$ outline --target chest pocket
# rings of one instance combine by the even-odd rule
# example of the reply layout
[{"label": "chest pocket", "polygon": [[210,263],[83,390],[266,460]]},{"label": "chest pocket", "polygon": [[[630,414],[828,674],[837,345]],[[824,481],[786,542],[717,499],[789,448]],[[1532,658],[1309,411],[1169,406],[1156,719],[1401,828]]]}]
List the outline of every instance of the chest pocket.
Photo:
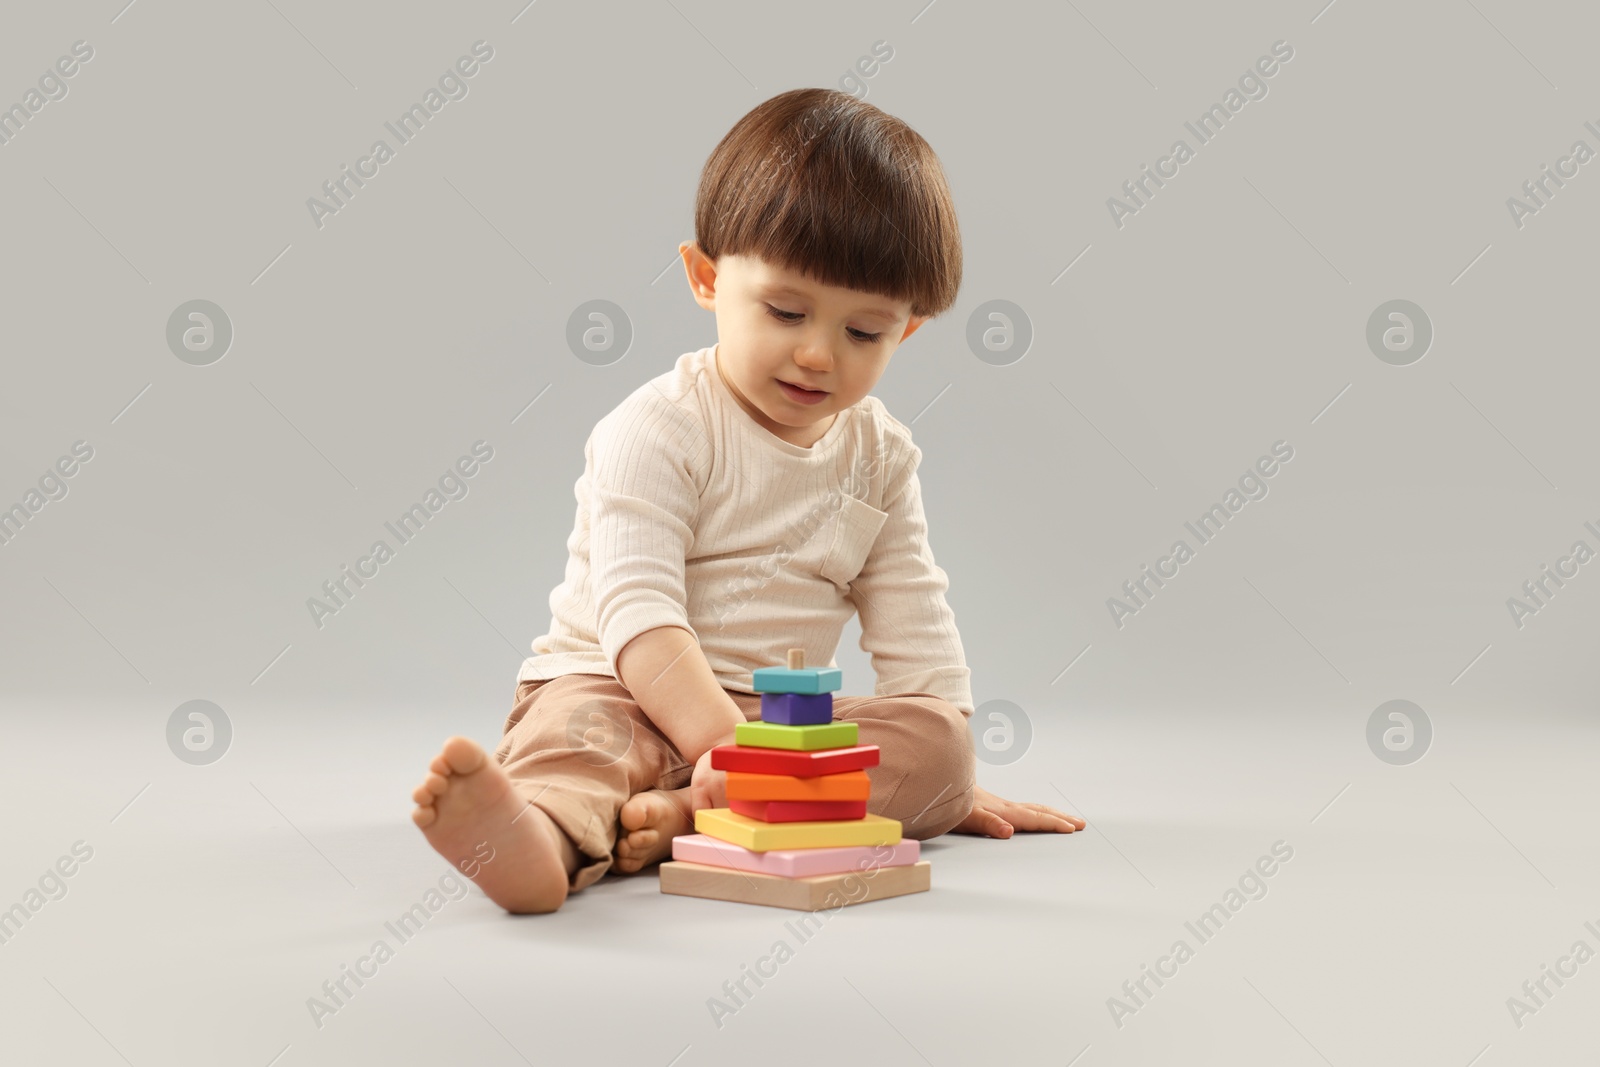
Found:
[{"label": "chest pocket", "polygon": [[830,546],[820,568],[820,574],[842,588],[848,588],[850,582],[860,573],[868,558],[872,547],[887,518],[887,513],[871,506],[854,497],[845,496],[836,520]]}]

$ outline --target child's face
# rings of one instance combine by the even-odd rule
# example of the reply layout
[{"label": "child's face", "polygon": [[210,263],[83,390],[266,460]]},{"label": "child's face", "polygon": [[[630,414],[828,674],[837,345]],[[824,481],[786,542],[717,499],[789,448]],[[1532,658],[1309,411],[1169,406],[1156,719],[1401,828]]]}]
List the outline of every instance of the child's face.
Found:
[{"label": "child's face", "polygon": [[[865,398],[881,377],[894,350],[926,320],[911,316],[909,303],[855,290],[819,284],[805,276],[752,257],[725,255],[713,263],[690,241],[680,246],[696,301],[717,315],[719,366],[725,382],[753,418],[776,436],[808,447],[831,427],[835,416]],[[788,385],[819,391],[818,399],[791,391]]]}]

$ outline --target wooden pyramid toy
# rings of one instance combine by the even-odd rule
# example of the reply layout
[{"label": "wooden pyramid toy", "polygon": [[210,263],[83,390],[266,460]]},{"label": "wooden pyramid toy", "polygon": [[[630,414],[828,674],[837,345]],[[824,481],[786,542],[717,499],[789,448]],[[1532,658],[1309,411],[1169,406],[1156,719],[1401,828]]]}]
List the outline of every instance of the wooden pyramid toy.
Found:
[{"label": "wooden pyramid toy", "polygon": [[929,890],[930,863],[920,860],[920,841],[902,839],[900,822],[866,812],[871,783],[865,769],[879,764],[879,746],[858,744],[857,723],[832,721],[832,694],[843,684],[839,668],[805,668],[803,649],[789,649],[786,668],[762,668],[753,672],[754,689],[762,694],[760,721],[737,724],[734,744],[712,748],[711,768],[726,771],[728,807],[695,812],[695,833],[673,838],[672,860],[660,865],[661,892],[814,911]]}]

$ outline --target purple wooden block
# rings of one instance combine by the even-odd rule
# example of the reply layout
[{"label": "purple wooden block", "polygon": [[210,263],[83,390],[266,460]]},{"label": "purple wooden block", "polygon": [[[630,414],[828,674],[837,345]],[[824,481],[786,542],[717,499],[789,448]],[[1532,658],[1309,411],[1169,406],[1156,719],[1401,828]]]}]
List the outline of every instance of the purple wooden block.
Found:
[{"label": "purple wooden block", "polygon": [[764,722],[792,725],[811,725],[831,722],[833,717],[832,694],[762,693],[760,719]]}]

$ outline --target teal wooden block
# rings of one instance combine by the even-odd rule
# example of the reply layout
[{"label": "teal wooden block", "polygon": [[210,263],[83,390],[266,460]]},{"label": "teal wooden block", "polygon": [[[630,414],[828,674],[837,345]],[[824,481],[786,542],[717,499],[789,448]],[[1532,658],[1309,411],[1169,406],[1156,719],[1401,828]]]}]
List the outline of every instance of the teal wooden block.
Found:
[{"label": "teal wooden block", "polygon": [[835,692],[842,688],[842,671],[838,668],[802,668],[770,667],[757,669],[753,673],[753,685],[756,692],[811,694],[812,695]]}]

